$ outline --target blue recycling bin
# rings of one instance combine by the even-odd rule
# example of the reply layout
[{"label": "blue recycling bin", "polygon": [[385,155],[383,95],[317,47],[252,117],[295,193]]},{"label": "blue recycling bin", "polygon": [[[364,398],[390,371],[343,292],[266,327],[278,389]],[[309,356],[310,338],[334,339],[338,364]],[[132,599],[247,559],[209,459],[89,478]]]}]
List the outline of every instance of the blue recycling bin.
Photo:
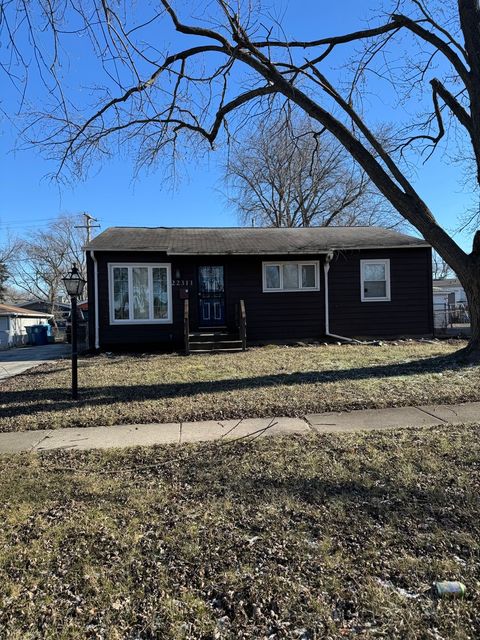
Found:
[{"label": "blue recycling bin", "polygon": [[51,344],[55,343],[55,335],[53,330],[53,326],[49,323],[46,325],[45,325],[47,329],[47,340],[49,344]]},{"label": "blue recycling bin", "polygon": [[30,342],[33,346],[39,346],[48,344],[48,329],[47,325],[38,324],[29,326],[30,332],[26,332],[29,334]]}]

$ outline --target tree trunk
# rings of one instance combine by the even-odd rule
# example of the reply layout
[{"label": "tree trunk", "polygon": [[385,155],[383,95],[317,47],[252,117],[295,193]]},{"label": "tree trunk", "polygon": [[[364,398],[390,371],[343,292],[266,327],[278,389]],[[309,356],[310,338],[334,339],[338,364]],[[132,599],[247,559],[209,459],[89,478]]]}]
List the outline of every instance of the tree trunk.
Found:
[{"label": "tree trunk", "polygon": [[470,316],[470,323],[472,334],[467,346],[459,352],[460,359],[470,362],[480,362],[480,269],[478,265],[475,265],[466,276],[459,278],[467,296],[469,316]]},{"label": "tree trunk", "polygon": [[50,308],[50,313],[54,315],[55,315],[55,302],[56,298],[55,293],[52,289],[50,292],[50,298],[49,302]]}]

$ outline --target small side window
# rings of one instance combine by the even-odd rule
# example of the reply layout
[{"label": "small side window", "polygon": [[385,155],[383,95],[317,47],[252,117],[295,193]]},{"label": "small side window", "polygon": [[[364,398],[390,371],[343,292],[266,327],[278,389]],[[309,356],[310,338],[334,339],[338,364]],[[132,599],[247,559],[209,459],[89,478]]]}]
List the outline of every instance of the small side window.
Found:
[{"label": "small side window", "polygon": [[378,260],[361,260],[361,298],[362,302],[389,301],[391,300],[390,285],[390,259],[380,259]]}]

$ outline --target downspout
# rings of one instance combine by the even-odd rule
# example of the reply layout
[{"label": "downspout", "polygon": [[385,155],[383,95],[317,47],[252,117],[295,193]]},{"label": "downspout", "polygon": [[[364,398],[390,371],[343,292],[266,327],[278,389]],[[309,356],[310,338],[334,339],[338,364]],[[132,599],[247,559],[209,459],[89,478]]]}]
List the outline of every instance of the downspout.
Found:
[{"label": "downspout", "polygon": [[338,335],[330,332],[329,313],[329,280],[328,275],[331,261],[333,257],[333,251],[329,251],[325,256],[324,267],[324,279],[325,301],[325,334],[326,336],[334,338],[351,343],[360,344],[365,344],[364,342],[343,336]]},{"label": "downspout", "polygon": [[99,351],[99,324],[98,301],[98,264],[93,250],[90,250],[90,256],[94,264],[94,314],[95,318],[94,331],[94,341],[95,349]]}]

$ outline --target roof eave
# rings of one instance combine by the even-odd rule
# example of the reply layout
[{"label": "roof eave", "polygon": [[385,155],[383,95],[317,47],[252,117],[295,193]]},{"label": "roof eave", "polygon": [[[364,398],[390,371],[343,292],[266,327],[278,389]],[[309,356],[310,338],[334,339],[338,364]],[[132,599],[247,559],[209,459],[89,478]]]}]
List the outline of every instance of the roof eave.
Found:
[{"label": "roof eave", "polygon": [[327,249],[307,249],[259,251],[174,251],[163,248],[162,249],[144,248],[100,248],[90,247],[85,250],[89,251],[108,252],[139,252],[162,253],[171,256],[204,255],[291,255],[320,254],[326,254],[332,251],[350,251],[373,250],[407,249],[424,248],[431,248],[431,244],[424,242],[419,242],[414,244],[396,245],[378,245],[356,246],[338,246]]},{"label": "roof eave", "polygon": [[0,317],[12,317],[37,318],[51,318],[55,316],[52,314],[33,314],[33,315],[14,312],[0,312]]},{"label": "roof eave", "polygon": [[329,250],[334,251],[340,251],[369,250],[378,250],[401,249],[428,248],[432,248],[431,247],[430,243],[418,241],[420,242],[414,244],[394,245],[385,245],[357,246],[353,246],[333,247]]}]

